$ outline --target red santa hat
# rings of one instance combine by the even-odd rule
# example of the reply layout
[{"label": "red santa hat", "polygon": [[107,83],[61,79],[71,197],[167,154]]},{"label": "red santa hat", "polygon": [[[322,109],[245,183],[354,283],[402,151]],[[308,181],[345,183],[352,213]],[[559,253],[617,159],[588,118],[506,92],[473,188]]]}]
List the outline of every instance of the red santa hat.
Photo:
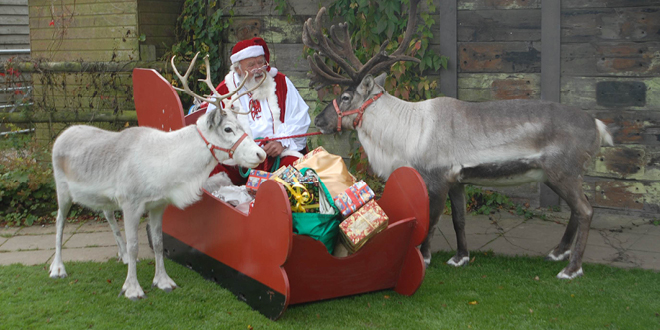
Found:
[{"label": "red santa hat", "polygon": [[[270,61],[270,55],[268,47],[265,41],[261,38],[257,37],[247,40],[240,41],[232,48],[232,54],[230,58],[232,64],[238,63],[240,61],[246,59],[260,56],[264,56],[267,63],[271,62]],[[267,68],[269,75],[274,77],[277,73],[277,68],[271,68],[269,64]]]}]

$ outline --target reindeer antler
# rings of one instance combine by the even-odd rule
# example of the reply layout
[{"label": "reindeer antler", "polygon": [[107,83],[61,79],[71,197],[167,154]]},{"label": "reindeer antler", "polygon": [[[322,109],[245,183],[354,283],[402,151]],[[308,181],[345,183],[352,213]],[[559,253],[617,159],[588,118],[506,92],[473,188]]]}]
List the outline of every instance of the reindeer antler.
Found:
[{"label": "reindeer antler", "polygon": [[174,89],[185,93],[205,102],[215,105],[218,109],[222,108],[219,103],[224,99],[230,97],[243,87],[247,79],[244,79],[243,81],[237,89],[227,94],[223,95],[217,92],[211,81],[210,66],[208,53],[204,58],[206,69],[206,78],[198,80],[205,82],[210,89],[212,94],[207,97],[200,96],[191,90],[188,85],[188,78],[197,59],[199,51],[194,57],[184,76],[181,76],[174,63],[175,56],[172,57],[171,62],[172,67],[175,74],[182,83],[183,89],[175,87],[173,87]]},{"label": "reindeer antler", "polygon": [[[327,8],[322,7],[317,14],[315,19],[309,18],[303,26],[303,44],[317,51],[313,56],[308,56],[308,60],[312,73],[308,74],[310,81],[310,86],[316,85],[315,89],[320,89],[328,85],[336,84],[343,85],[359,84],[367,74],[375,75],[388,69],[393,64],[399,61],[411,61],[419,63],[419,59],[401,54],[407,49],[415,30],[418,4],[420,0],[410,0],[409,18],[403,39],[398,48],[390,55],[386,54],[385,49],[390,41],[383,42],[377,54],[364,64],[354,55],[347,23],[341,23],[337,26],[331,25],[330,32],[331,41],[322,32],[323,18]],[[322,57],[327,57],[338,65],[348,77],[343,76],[335,72],[326,65]]]}]

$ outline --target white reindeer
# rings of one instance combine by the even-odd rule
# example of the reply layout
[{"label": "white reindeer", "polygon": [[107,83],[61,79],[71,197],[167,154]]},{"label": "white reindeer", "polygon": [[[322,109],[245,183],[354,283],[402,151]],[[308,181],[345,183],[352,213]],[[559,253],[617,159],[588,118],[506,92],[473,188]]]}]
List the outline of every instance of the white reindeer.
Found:
[{"label": "white reindeer", "polygon": [[[355,129],[374,172],[385,180],[399,166],[411,166],[418,170],[427,185],[430,201],[430,224],[428,236],[420,248],[427,265],[431,262],[430,243],[437,222],[443,212],[447,194],[450,198],[453,223],[457,239],[457,252],[447,263],[456,266],[466,265],[470,259],[465,236],[465,199],[464,184],[492,185],[513,185],[528,182],[544,182],[568,204],[571,210],[570,220],[559,245],[550,252],[547,258],[555,261],[570,258],[569,265],[558,274],[557,278],[570,279],[582,275],[582,257],[586,246],[593,210],[582,190],[583,174],[602,143],[612,145],[612,138],[604,124],[579,109],[556,103],[537,100],[515,100],[472,103],[444,97],[414,103],[404,101],[390,95],[383,89],[385,74],[375,79],[370,73],[382,72],[396,61],[415,59],[400,55],[410,43],[418,1],[411,0],[410,16],[405,35],[400,47],[389,56],[383,52],[386,42],[374,58],[363,64],[354,57],[346,24],[331,27],[331,41],[323,35],[321,28],[324,7],[318,12],[315,22],[310,18],[304,25],[303,38],[305,45],[318,51],[313,58],[308,58],[312,71],[312,85],[346,84],[351,85],[315,118],[315,125],[326,135],[343,129]],[[325,66],[322,55],[336,62],[349,77],[342,77]],[[577,231],[575,250],[571,255],[571,246]]]},{"label": "white reindeer", "polygon": [[[176,284],[166,273],[163,260],[162,231],[162,215],[167,205],[172,204],[179,208],[183,208],[200,199],[202,185],[218,162],[232,158],[244,167],[254,167],[265,159],[266,153],[246,135],[233,114],[217,110],[200,117],[195,124],[170,132],[144,127],[129,128],[119,132],[112,132],[89,126],[73,126],[64,131],[55,141],[52,152],[52,159],[59,208],[57,217],[56,252],[50,268],[50,278],[59,278],[67,276],[62,260],[62,235],[66,217],[73,202],[98,210],[102,210],[112,229],[119,248],[119,255],[124,263],[128,263],[128,274],[120,292],[133,301],[145,297],[136,275],[136,261],[138,253],[138,224],[143,213],[148,212],[150,229],[155,257],[155,274],[152,285],[168,292],[176,288]],[[212,88],[215,93],[211,99],[203,98],[191,92],[186,81],[197,57],[196,55],[184,78],[173,68],[184,87],[185,92],[216,104],[233,94],[220,95]],[[115,209],[123,211],[126,242],[124,242],[114,216]],[[210,85],[210,76],[208,70],[206,80]],[[206,67],[210,68],[207,56]]]}]

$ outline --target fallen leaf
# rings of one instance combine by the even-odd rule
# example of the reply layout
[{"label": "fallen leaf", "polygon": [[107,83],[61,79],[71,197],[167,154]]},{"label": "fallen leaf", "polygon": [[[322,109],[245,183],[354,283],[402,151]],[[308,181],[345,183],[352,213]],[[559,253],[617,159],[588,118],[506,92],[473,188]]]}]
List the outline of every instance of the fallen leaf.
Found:
[{"label": "fallen leaf", "polygon": [[473,263],[474,262],[476,257],[472,257],[470,261],[470,263]]},{"label": "fallen leaf", "polygon": [[130,126],[129,122],[126,122],[124,126],[125,127],[129,127]]},{"label": "fallen leaf", "polygon": [[316,314],[317,319],[321,318],[320,317],[320,314]]},{"label": "fallen leaf", "polygon": [[626,310],[630,310],[630,307],[628,306],[627,305]]},{"label": "fallen leaf", "polygon": [[533,310],[531,309],[529,309],[530,314],[533,314]]},{"label": "fallen leaf", "polygon": [[113,282],[109,279],[107,279],[107,282],[109,283]]},{"label": "fallen leaf", "polygon": [[[442,307],[446,308],[448,306],[446,304],[442,304]],[[656,315],[657,317],[657,312]]]},{"label": "fallen leaf", "polygon": [[482,275],[482,278],[487,278],[487,275]]},{"label": "fallen leaf", "polygon": [[539,276],[535,276],[534,280],[539,281],[540,280]]},{"label": "fallen leaf", "polygon": [[571,297],[575,297],[575,295],[573,294],[571,294]]},{"label": "fallen leaf", "polygon": [[247,328],[249,330],[253,330],[253,327],[250,325],[248,325]]},{"label": "fallen leaf", "polygon": [[479,303],[476,301],[471,301],[467,303],[470,305],[476,305]]},{"label": "fallen leaf", "polygon": [[384,297],[385,299],[389,299],[391,297],[389,295],[385,295]]}]

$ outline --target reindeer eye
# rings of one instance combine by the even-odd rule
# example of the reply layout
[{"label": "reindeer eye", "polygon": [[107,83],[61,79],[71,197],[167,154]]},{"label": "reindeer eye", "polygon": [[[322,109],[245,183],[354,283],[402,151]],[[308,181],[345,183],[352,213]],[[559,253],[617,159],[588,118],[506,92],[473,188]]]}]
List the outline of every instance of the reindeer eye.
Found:
[{"label": "reindeer eye", "polygon": [[223,129],[225,130],[224,131],[227,133],[232,133],[233,131],[231,128],[227,127]]}]

